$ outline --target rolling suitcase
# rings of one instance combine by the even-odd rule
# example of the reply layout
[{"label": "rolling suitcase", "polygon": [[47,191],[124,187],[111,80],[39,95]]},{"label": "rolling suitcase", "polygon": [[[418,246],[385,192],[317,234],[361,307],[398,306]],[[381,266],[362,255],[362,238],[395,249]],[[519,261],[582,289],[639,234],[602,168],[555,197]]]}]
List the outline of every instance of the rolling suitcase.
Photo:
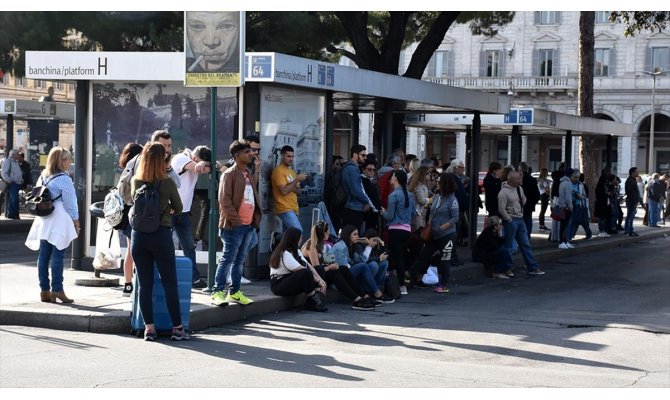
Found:
[{"label": "rolling suitcase", "polygon": [[[189,332],[189,322],[191,298],[192,276],[192,264],[189,258],[177,255],[176,260],[177,280],[179,300],[182,322],[184,329]],[[166,305],[164,289],[160,280],[158,270],[154,265],[154,283],[152,297],[153,306],[154,322],[157,333],[171,332],[172,328],[172,323]],[[131,322],[131,333],[140,336],[144,333],[145,324],[139,306],[139,282],[135,273],[133,287],[134,287],[132,299]]]}]

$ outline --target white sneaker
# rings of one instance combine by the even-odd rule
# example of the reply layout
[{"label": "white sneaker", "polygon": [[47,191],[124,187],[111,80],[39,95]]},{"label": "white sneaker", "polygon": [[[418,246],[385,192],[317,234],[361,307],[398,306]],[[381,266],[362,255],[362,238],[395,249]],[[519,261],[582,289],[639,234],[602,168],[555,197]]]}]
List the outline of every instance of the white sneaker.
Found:
[{"label": "white sneaker", "polygon": [[602,238],[606,238],[611,236],[605,232],[600,232],[598,236],[598,237]]},{"label": "white sneaker", "polygon": [[242,275],[240,283],[243,284],[249,284],[252,282],[246,278],[243,276]]},{"label": "white sneaker", "polygon": [[574,248],[577,247],[572,244],[568,242],[565,242],[565,243],[568,247],[569,248]]},{"label": "white sneaker", "polygon": [[402,285],[404,286],[400,286],[400,291],[401,295],[407,295],[408,293],[406,286]]},{"label": "white sneaker", "polygon": [[560,249],[569,249],[573,247],[570,247],[570,245],[564,242],[562,243],[560,243],[558,247]]},{"label": "white sneaker", "polygon": [[492,276],[497,279],[510,279],[510,277],[504,273],[494,273]]}]

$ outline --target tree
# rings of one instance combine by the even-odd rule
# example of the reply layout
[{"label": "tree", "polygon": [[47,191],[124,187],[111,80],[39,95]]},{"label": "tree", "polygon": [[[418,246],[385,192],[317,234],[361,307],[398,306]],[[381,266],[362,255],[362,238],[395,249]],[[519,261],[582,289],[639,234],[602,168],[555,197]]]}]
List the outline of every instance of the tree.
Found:
[{"label": "tree", "polygon": [[[473,33],[494,36],[497,32],[497,28],[510,22],[514,16],[514,12],[468,12],[447,11],[443,12],[335,12],[355,52],[350,52],[344,49],[337,49],[334,45],[327,47],[330,51],[339,53],[349,58],[357,64],[359,68],[392,74],[398,74],[400,55],[402,50],[411,43],[418,42],[417,48],[412,55],[409,65],[403,76],[411,78],[420,79],[432,56],[439,46],[449,28],[455,23],[469,23]],[[395,115],[392,129],[394,133],[392,147],[404,147],[405,136],[402,115]],[[384,123],[383,118],[375,118],[374,140],[376,144],[380,143]],[[373,152],[378,153],[380,149],[376,147]]]},{"label": "tree", "polygon": [[670,11],[613,11],[610,15],[609,20],[612,22],[617,22],[625,24],[624,33],[625,37],[634,37],[635,35],[643,30],[648,30],[652,32],[665,30],[670,22]]},{"label": "tree", "polygon": [[[595,12],[591,11],[580,11],[579,30],[579,46],[578,63],[579,67],[578,76],[578,115],[584,117],[593,117],[593,84],[594,62],[594,36]],[[595,154],[595,139],[591,136],[581,136],[579,149],[580,161],[580,168],[585,176],[585,183],[591,189],[591,193],[594,193],[599,174]],[[593,209],[595,201],[595,196],[591,195],[589,199],[589,209]]]}]

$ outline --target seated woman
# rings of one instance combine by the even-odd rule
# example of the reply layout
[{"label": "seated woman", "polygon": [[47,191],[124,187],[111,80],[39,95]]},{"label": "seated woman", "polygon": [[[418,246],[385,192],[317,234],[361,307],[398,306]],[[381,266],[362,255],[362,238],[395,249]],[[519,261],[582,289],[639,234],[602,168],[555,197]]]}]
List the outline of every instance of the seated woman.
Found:
[{"label": "seated woman", "polygon": [[[380,259],[381,263],[371,262],[366,262],[373,248],[369,244],[378,240],[378,238],[373,239],[359,238],[358,229],[352,225],[347,225],[341,229],[341,240],[333,246],[331,251],[335,256],[336,261],[339,266],[345,266],[349,268],[351,273],[364,290],[373,294],[376,306],[386,303],[394,303],[395,300],[385,295],[381,292],[380,287],[383,283],[387,266],[386,257],[384,254]],[[355,246],[358,243],[363,243],[367,245],[362,254],[356,251]]]},{"label": "seated woman", "polygon": [[505,249],[504,244],[505,243],[501,218],[497,216],[492,216],[488,218],[488,224],[476,239],[472,253],[473,261],[483,263],[486,271],[487,276],[500,279],[508,279],[515,274],[505,266],[512,264],[510,252]]},{"label": "seated woman", "polygon": [[326,294],[326,283],[303,257],[299,251],[299,243],[301,239],[301,232],[297,228],[291,227],[286,230],[281,240],[273,252],[269,260],[271,285],[271,290],[275,295],[288,297],[304,293],[307,297],[304,305],[307,310],[323,312],[327,311],[320,294]]},{"label": "seated woman", "polygon": [[329,226],[323,221],[319,221],[311,228],[311,237],[303,245],[301,252],[305,256],[328,285],[334,284],[338,291],[353,301],[352,308],[359,310],[374,310],[374,304],[371,298],[369,298],[356,282],[355,279],[348,268],[341,267],[335,262],[326,262],[323,256],[324,254],[325,243],[329,238]]}]

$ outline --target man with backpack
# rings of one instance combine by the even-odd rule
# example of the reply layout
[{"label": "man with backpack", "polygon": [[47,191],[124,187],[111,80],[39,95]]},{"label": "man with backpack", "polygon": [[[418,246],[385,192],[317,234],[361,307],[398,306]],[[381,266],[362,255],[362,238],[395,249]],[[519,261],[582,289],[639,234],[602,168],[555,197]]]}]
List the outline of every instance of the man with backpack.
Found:
[{"label": "man with backpack", "polygon": [[182,212],[172,216],[172,222],[173,228],[176,233],[185,256],[191,260],[193,269],[192,278],[192,287],[201,289],[207,287],[207,283],[203,281],[197,268],[196,259],[195,244],[192,233],[191,224],[191,207],[194,195],[195,188],[199,174],[209,174],[211,171],[211,150],[207,147],[203,145],[196,147],[193,151],[186,149],[173,157],[171,163],[172,167],[176,171],[180,178],[181,184],[178,190],[183,205]]},{"label": "man with backpack", "polygon": [[343,225],[351,224],[360,230],[363,220],[364,213],[371,210],[374,212],[378,212],[364,190],[361,176],[360,167],[364,162],[366,158],[366,147],[360,144],[356,144],[351,147],[351,158],[342,168],[340,184],[346,193],[346,198],[342,215]]}]

